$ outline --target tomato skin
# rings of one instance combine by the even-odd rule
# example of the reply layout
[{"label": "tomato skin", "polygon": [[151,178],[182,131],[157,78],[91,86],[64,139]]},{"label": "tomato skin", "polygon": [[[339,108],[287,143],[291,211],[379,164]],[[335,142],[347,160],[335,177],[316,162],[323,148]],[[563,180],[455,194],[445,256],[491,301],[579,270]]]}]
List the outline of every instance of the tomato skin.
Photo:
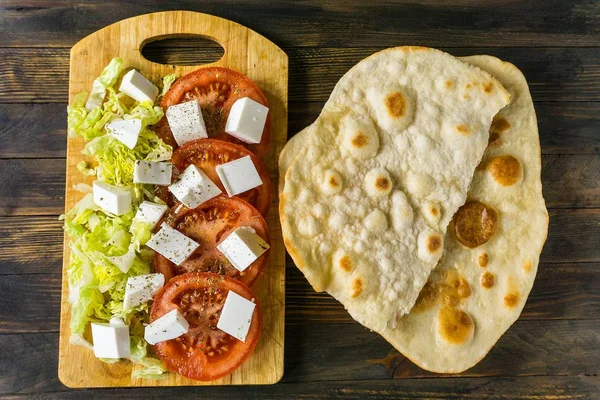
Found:
[{"label": "tomato skin", "polygon": [[[180,231],[200,244],[199,249],[187,260],[179,266],[173,263],[159,253],[154,253],[154,267],[157,272],[162,273],[167,281],[178,275],[188,272],[216,272],[215,268],[221,274],[238,280],[251,287],[262,274],[269,262],[270,248],[241,273],[233,267],[217,247],[225,238],[239,226],[250,226],[270,245],[270,236],[268,226],[263,217],[249,204],[241,199],[219,196],[206,202],[194,209],[190,209],[178,202],[164,220],[169,225]],[[186,224],[186,220],[193,220],[190,224]],[[204,222],[209,220],[213,223]]]},{"label": "tomato skin", "polygon": [[[225,296],[227,291],[233,291],[246,299],[254,301],[256,305],[246,340],[242,342],[215,328],[210,327],[210,321],[216,320],[192,315],[188,333],[179,338],[158,343],[153,347],[156,353],[166,365],[167,369],[194,380],[205,381],[215,380],[228,375],[234,371],[249,358],[256,346],[260,337],[262,322],[262,312],[254,294],[247,286],[240,282],[217,274],[207,273],[186,273],[171,280],[156,294],[150,314],[150,323],[176,308],[184,314],[187,309],[182,309],[176,300],[192,290],[212,290]],[[208,332],[220,335],[227,340],[227,347],[212,347],[223,351],[225,355],[210,356],[210,349],[207,344],[209,339],[199,339],[195,332]],[[202,303],[202,310],[209,308],[210,304]],[[198,323],[206,322],[203,326],[194,325]],[[193,303],[197,309],[200,305]],[[191,341],[192,345],[185,345]]]},{"label": "tomato skin", "polygon": [[216,171],[216,166],[220,165],[245,156],[249,155],[263,183],[259,186],[236,196],[246,201],[252,205],[264,216],[266,216],[270,207],[272,192],[272,188],[270,178],[266,168],[259,158],[246,149],[238,145],[231,143],[215,139],[200,139],[185,144],[174,151],[172,158],[172,162],[179,171],[183,172],[189,165],[193,164],[204,171],[211,180],[220,188],[223,193],[226,193],[225,189],[220,180]]},{"label": "tomato skin", "polygon": [[[209,67],[196,70],[183,76],[174,83],[162,99],[161,104],[165,112],[169,106],[196,99],[200,102],[202,112],[209,138],[214,138],[234,143],[247,148],[261,158],[266,158],[269,152],[271,136],[270,129],[270,117],[268,113],[260,144],[251,144],[243,142],[225,132],[225,125],[232,106],[239,99],[247,97],[263,105],[268,107],[268,102],[262,90],[248,77],[236,71],[227,68],[215,67]],[[165,116],[159,125],[158,133],[163,140],[176,148],[177,144],[173,137]]]}]

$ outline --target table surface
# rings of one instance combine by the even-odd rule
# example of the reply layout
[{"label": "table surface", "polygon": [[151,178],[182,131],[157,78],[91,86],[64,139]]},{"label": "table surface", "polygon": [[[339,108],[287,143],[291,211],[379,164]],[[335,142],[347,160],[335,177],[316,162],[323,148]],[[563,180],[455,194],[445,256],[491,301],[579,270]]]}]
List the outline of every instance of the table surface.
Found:
[{"label": "table surface", "polygon": [[[550,214],[549,234],[534,287],[521,317],[480,364],[460,375],[435,375],[419,369],[378,336],[354,322],[338,303],[326,294],[315,293],[288,258],[287,267],[285,376],[278,385],[251,387],[86,390],[85,396],[107,398],[176,396],[180,398],[311,398],[315,397],[440,398],[600,398],[600,96],[600,1],[446,0],[378,1],[307,1],[291,3],[268,0],[258,2],[217,0],[156,2],[151,0],[131,1],[2,0],[0,6],[0,240],[0,398],[82,398],[83,392],[66,389],[57,379],[57,361],[62,247],[61,223],[56,219],[63,209],[65,169],[67,80],[70,47],[84,36],[122,18],[168,9],[191,9],[221,16],[248,26],[280,45],[289,56],[289,136],[314,121],[338,79],[354,64],[374,52],[387,47],[410,44],[441,48],[455,55],[492,54],[517,65],[527,77],[538,114],[542,152],[544,194]],[[170,64],[195,64],[219,57],[219,48],[198,40],[160,42],[147,46],[144,53],[149,59]]]}]

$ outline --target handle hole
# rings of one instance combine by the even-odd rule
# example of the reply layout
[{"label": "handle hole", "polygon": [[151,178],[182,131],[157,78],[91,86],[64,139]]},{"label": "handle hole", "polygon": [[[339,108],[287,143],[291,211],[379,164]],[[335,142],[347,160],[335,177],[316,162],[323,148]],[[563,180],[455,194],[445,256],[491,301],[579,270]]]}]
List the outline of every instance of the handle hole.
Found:
[{"label": "handle hole", "polygon": [[225,50],[220,44],[208,38],[197,35],[176,36],[170,35],[163,38],[154,38],[150,41],[142,44],[141,51],[143,57],[152,62],[168,65],[193,66],[213,63],[219,60],[223,57]]}]

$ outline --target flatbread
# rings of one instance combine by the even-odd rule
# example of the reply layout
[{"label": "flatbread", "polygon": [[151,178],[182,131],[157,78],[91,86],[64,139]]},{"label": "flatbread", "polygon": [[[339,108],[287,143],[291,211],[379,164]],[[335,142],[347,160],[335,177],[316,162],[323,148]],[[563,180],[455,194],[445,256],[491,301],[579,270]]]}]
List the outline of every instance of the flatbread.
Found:
[{"label": "flatbread", "polygon": [[[427,370],[443,373],[459,373],[473,366],[485,356],[496,342],[520,315],[535,279],[539,258],[548,230],[548,217],[542,193],[540,173],[541,169],[540,147],[535,112],[525,77],[514,65],[490,56],[473,56],[459,58],[493,74],[511,94],[511,104],[499,112],[492,126],[489,146],[484,155],[480,170],[476,172],[467,198],[490,203],[499,213],[500,226],[488,242],[472,249],[459,244],[452,230],[446,234],[444,254],[411,312],[399,320],[398,328],[385,332],[384,337],[414,363]],[[494,157],[510,155],[518,159],[522,167],[522,178],[514,185],[503,186],[493,179],[489,168],[491,160],[492,171],[499,171],[501,163],[492,161]],[[280,157],[280,170],[285,171],[304,146],[308,133],[307,128],[291,138]],[[443,321],[449,316],[462,316],[461,311],[467,314],[466,323],[449,324],[456,334],[440,335],[440,311],[445,308]],[[461,331],[466,339],[463,343],[450,343],[458,338]],[[446,304],[453,305],[448,311]]]},{"label": "flatbread", "polygon": [[383,333],[412,308],[422,287],[442,254],[444,233],[454,213],[465,201],[469,183],[487,145],[489,127],[494,115],[509,102],[509,94],[492,76],[441,51],[427,48],[401,47],[379,52],[357,64],[339,81],[318,119],[312,124],[303,149],[287,170],[284,187],[280,197],[280,211],[284,240],[289,253],[315,290],[328,292],[344,305],[352,317],[370,329]]},{"label": "flatbread", "polygon": [[[397,328],[382,333],[387,340],[413,362],[426,370],[443,373],[456,373],[464,371],[479,362],[520,315],[535,279],[539,258],[548,230],[548,215],[542,194],[540,145],[535,110],[525,77],[514,65],[490,56],[471,56],[462,60],[477,66],[495,76],[511,94],[511,103],[496,116],[490,134],[490,143],[480,167],[475,173],[467,202],[455,217],[446,237],[444,255],[421,294],[413,310],[400,320]],[[475,215],[482,219],[482,204],[494,210],[498,216],[487,215],[488,228],[474,229]],[[497,220],[495,233],[491,235],[493,219]],[[473,248],[465,247],[458,239],[471,246],[480,244]]]}]

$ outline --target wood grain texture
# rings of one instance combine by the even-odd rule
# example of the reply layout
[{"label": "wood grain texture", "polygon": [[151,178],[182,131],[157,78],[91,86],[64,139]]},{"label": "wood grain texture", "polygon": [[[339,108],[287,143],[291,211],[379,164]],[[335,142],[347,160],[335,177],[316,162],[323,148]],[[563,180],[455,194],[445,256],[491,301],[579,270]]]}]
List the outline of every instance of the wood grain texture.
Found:
[{"label": "wood grain texture", "polygon": [[[149,400],[169,398],[184,399],[196,399],[200,396],[205,400],[229,398],[242,398],[252,400],[309,399],[322,398],[334,399],[341,398],[362,400],[366,398],[387,399],[393,400],[402,399],[440,399],[491,398],[499,400],[518,400],[549,399],[556,400],[595,399],[600,387],[600,381],[596,376],[553,376],[551,378],[544,376],[485,378],[447,378],[434,381],[430,379],[387,379],[362,381],[348,380],[321,382],[284,382],[278,385],[263,387],[257,390],[240,387],[204,388],[201,393],[184,388],[171,388],[158,390],[138,389],[131,389],[124,393],[113,390],[97,390],[85,393],[93,398],[110,399],[137,398],[142,397]],[[79,400],[83,394],[79,391],[56,391],[28,394],[0,395],[1,399],[11,400],[52,399]]]},{"label": "wood grain texture", "polygon": [[21,215],[38,215],[59,214],[64,210],[65,176],[65,159],[9,159],[0,161],[0,185],[3,189],[0,193],[0,216]]},{"label": "wood grain texture", "polygon": [[[242,25],[213,16],[194,12],[176,11],[150,14],[124,20],[97,31],[78,42],[70,51],[69,98],[90,88],[93,81],[114,56],[123,56],[127,68],[135,68],[156,84],[165,75],[174,73],[180,76],[199,68],[199,66],[179,66],[175,67],[152,63],[142,57],[140,50],[145,42],[176,35],[201,34],[221,44],[226,49],[223,58],[209,66],[228,67],[247,75],[262,89],[268,99],[272,135],[271,150],[266,162],[272,180],[277,181],[277,157],[286,140],[287,124],[287,94],[288,60],[286,54],[273,43]],[[271,237],[270,262],[262,277],[253,288],[262,309],[262,326],[261,337],[251,357],[233,373],[218,380],[207,382],[194,381],[177,374],[168,374],[164,380],[131,379],[132,363],[124,360],[114,364],[106,364],[99,360],[87,349],[69,344],[70,331],[69,326],[71,309],[68,299],[67,268],[70,261],[65,237],[63,272],[58,377],[68,387],[165,386],[228,385],[235,384],[272,384],[278,382],[283,373],[285,266],[285,251],[279,225],[277,200],[275,195],[267,219]],[[72,188],[75,183],[92,181],[77,170],[76,166],[83,158],[80,154],[84,144],[83,139],[79,137],[67,140],[67,151],[65,208],[69,210],[83,195]],[[80,373],[83,367],[87,373]]]},{"label": "wood grain texture", "polygon": [[[0,216],[42,215],[62,213],[64,208],[65,167],[63,159],[0,159],[0,183],[4,188],[0,193]],[[548,208],[600,208],[600,188],[597,184],[600,180],[600,153],[589,155],[546,155],[542,157],[542,174],[543,192]],[[70,189],[77,180],[72,180],[66,183]],[[274,170],[272,180],[278,179]],[[78,156],[75,160],[82,160]]]},{"label": "wood grain texture", "polygon": [[[61,158],[66,156],[65,134],[66,130],[66,103],[22,104],[0,103],[0,158]],[[542,134],[540,138],[543,154],[579,155],[586,154],[600,154],[600,142],[598,138],[600,130],[600,102],[536,102],[535,107],[538,119],[539,129]],[[323,103],[294,102],[289,104],[288,138],[312,123],[321,111]]]},{"label": "wood grain texture", "polygon": [[373,1],[360,2],[334,1],[292,2],[281,0],[268,0],[257,2],[237,0],[207,0],[200,3],[193,0],[174,0],[167,2],[148,0],[125,2],[114,0],[100,2],[93,0],[73,2],[66,0],[4,0],[0,6],[0,25],[4,27],[3,45],[44,47],[51,45],[69,47],[82,37],[118,20],[150,12],[181,9],[200,11],[236,21],[264,35],[280,45],[287,47],[295,46],[368,47],[375,43],[388,47],[399,43],[437,47],[462,45],[500,47],[507,45],[533,47],[544,46],[596,46],[600,37],[600,28],[598,4],[592,0],[546,0],[541,7],[539,2],[518,0],[468,1],[454,0],[441,2],[433,0]]},{"label": "wood grain texture", "polygon": [[[409,385],[407,378],[433,377],[433,374],[421,370],[402,356],[378,335],[357,324],[306,324],[286,328],[286,348],[285,371],[282,383],[305,382],[362,381],[387,379],[390,386],[396,385],[390,378],[395,377]],[[600,373],[600,336],[598,320],[575,320],[571,321],[517,321],[514,325],[480,364],[460,375],[463,379],[468,378],[499,376],[552,376],[588,374],[593,375]],[[33,334],[0,334],[0,348],[5,349],[0,355],[0,365],[7,365],[12,359],[12,368],[4,370],[1,378],[0,393],[29,393],[64,390],[56,376],[57,349],[55,344],[59,333],[37,333]],[[195,388],[195,395],[204,398],[207,388]],[[257,388],[256,393],[263,392],[267,387]],[[156,388],[146,393],[162,393]],[[220,388],[222,394],[226,399],[226,388]],[[252,388],[246,388],[246,393],[252,393]],[[321,395],[317,392],[312,395]]]},{"label": "wood grain texture", "polygon": [[[500,49],[459,47],[457,48],[441,48],[456,56],[480,54],[488,54],[496,56],[513,63],[523,71],[529,83],[534,101],[600,101],[600,52],[593,48],[540,48],[534,49],[510,47]],[[67,102],[68,72],[69,50],[62,48],[0,48],[0,58],[3,62],[0,66],[0,73],[4,77],[0,82],[0,103],[29,102],[41,103],[54,102]],[[325,102],[340,77],[359,61],[375,52],[387,47],[383,45],[364,48],[293,48],[288,50],[290,61],[290,77],[289,100],[293,102]],[[175,48],[170,52],[171,56],[165,60],[169,63],[185,62],[197,59],[205,52],[184,48]],[[398,41],[392,45],[415,44],[411,42]]]},{"label": "wood grain texture", "polygon": [[[551,319],[593,319],[600,320],[600,280],[594,279],[600,268],[599,263],[551,264],[544,263],[540,265],[534,288],[520,317],[520,321],[533,321]],[[0,333],[35,333],[56,332],[59,328],[59,322],[56,317],[60,312],[60,265],[58,258],[54,263],[44,262],[45,272],[23,275],[4,275],[0,281],[0,291],[4,296],[3,306],[0,310]],[[315,293],[304,277],[294,268],[290,268],[287,273],[286,308],[286,324],[291,331],[307,323],[326,324],[334,323],[357,324],[344,309],[342,305],[330,296],[323,293]],[[339,335],[345,335],[345,328],[340,330]]]}]

